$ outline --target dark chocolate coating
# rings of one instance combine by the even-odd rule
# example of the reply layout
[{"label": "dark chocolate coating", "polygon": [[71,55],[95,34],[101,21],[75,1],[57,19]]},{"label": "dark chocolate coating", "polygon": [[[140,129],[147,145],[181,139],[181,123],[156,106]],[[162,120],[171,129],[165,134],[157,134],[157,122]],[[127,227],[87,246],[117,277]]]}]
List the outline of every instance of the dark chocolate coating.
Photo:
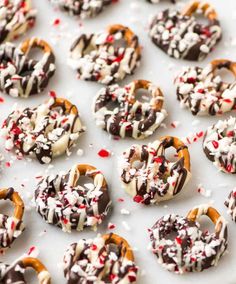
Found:
[{"label": "dark chocolate coating", "polygon": [[[87,195],[90,190],[83,185],[76,184],[71,187],[68,183],[68,181],[71,177],[71,170],[66,175],[58,175],[53,178],[49,176],[44,179],[39,183],[35,193],[36,210],[46,222],[57,226],[63,229],[67,223],[70,227],[69,231],[72,230],[83,230],[84,227],[93,226],[88,222],[88,218],[94,217],[98,222],[95,224],[100,224],[107,215],[111,207],[111,203],[107,185],[103,185],[99,190],[101,194],[98,196],[91,197]],[[50,207],[49,198],[53,199],[58,205],[54,210]],[[88,171],[85,176],[92,179],[97,172],[90,172]],[[76,198],[76,203],[71,204],[69,196],[72,198]],[[95,208],[99,211],[97,213]],[[71,213],[68,213],[69,209]],[[64,213],[64,211],[68,212]]]},{"label": "dark chocolate coating", "polygon": [[[70,246],[66,252],[64,258],[64,274],[67,280],[66,284],[90,284],[103,283],[119,283],[126,277],[126,284],[136,283],[137,274],[138,268],[133,261],[126,262],[128,261],[124,259],[125,250],[122,244],[118,245],[111,243],[106,244],[100,247],[92,242],[84,240],[82,240],[78,243],[75,243]],[[91,261],[89,252],[94,245],[99,259],[95,261],[99,261],[100,263],[99,267],[92,266],[93,264]],[[82,261],[89,261],[85,267],[82,263]],[[117,257],[116,261],[111,253]],[[80,267],[81,270],[77,270],[76,267]],[[77,254],[78,250],[80,252],[78,256]],[[117,273],[114,275],[114,269]],[[116,279],[111,278],[114,276],[116,277]],[[84,274],[79,272],[84,271]],[[82,243],[83,247],[81,248]],[[103,275],[102,277],[99,275]]]},{"label": "dark chocolate coating", "polygon": [[[218,260],[223,255],[227,248],[227,227],[222,228],[223,231],[212,233],[201,231],[199,223],[191,221],[186,218],[173,214],[171,215],[167,215],[159,219],[151,229],[150,232],[150,239],[152,244],[153,252],[160,259],[161,263],[164,263],[166,268],[171,271],[177,273],[200,271],[207,269],[212,266],[216,265]],[[175,239],[168,238],[173,234],[175,235]],[[159,236],[158,241],[155,236],[155,233]],[[215,251],[209,253],[208,248]],[[155,232],[156,229],[159,233]]]},{"label": "dark chocolate coating", "polygon": [[[213,20],[209,20],[209,24],[205,25],[198,23],[194,16],[183,16],[180,12],[167,9],[156,16],[153,19],[150,26],[150,36],[154,44],[158,46],[162,50],[170,56],[178,59],[182,59],[194,61],[203,60],[207,55],[211,51],[221,38],[221,33],[222,33],[219,21],[217,19]],[[171,22],[173,25],[166,27],[166,24]],[[178,30],[173,35],[172,32],[173,29]],[[205,48],[210,49],[207,52],[203,51],[205,46]],[[186,40],[186,37],[192,38],[190,42],[190,39]],[[167,35],[163,38],[164,31]],[[161,26],[161,32],[158,30]],[[181,26],[185,24],[184,28]],[[185,47],[182,47],[184,43]]]},{"label": "dark chocolate coating", "polygon": [[[121,137],[132,137],[138,139],[144,136],[150,136],[145,132],[151,129],[150,134],[154,131],[165,117],[164,110],[160,109],[155,109],[150,103],[148,107],[140,102],[135,112],[133,110],[134,104],[129,101],[130,92],[126,89],[130,89],[130,87],[131,84],[124,87],[119,87],[116,85],[109,86],[101,90],[100,95],[96,99],[94,106],[94,114],[99,113],[100,110],[104,108],[105,109],[103,121],[104,124],[103,129],[109,133],[114,136]],[[125,129],[124,133],[121,133],[121,129],[123,129],[123,123],[129,123]],[[109,109],[109,104],[113,104],[112,110]]]},{"label": "dark chocolate coating", "polygon": [[[17,97],[17,96],[24,97],[41,93],[45,89],[49,82],[50,78],[54,75],[55,69],[55,55],[51,52],[44,56],[48,57],[43,61],[30,59],[28,55],[24,54],[19,48],[10,43],[7,43],[0,46],[0,62],[1,66],[0,75],[1,80],[0,83],[0,90],[5,93],[12,96]],[[10,71],[6,72],[7,68]],[[12,70],[15,72],[12,75]]]},{"label": "dark chocolate coating", "polygon": [[[36,19],[35,15],[35,11],[31,10],[27,10],[23,8],[25,2],[24,0],[18,1],[9,0],[7,1],[1,1],[0,8],[1,10],[5,8],[6,10],[5,15],[2,17],[1,15],[0,26],[0,44],[7,40],[11,40],[12,38],[11,34],[13,34],[16,32],[15,36],[19,34],[15,31],[26,24],[26,26],[25,30],[34,25],[35,19]],[[13,27],[10,30],[9,27]]]},{"label": "dark chocolate coating", "polygon": [[[92,2],[92,0],[86,0],[88,1],[80,0],[64,0],[64,4],[63,1],[57,1],[61,3],[58,3],[58,4],[60,8],[72,15],[77,16],[81,16],[82,18],[89,17],[94,17],[102,12],[104,8],[113,2],[112,0],[100,0],[100,5],[94,6],[90,6],[90,2]],[[55,0],[49,0],[52,2],[57,4]]]}]

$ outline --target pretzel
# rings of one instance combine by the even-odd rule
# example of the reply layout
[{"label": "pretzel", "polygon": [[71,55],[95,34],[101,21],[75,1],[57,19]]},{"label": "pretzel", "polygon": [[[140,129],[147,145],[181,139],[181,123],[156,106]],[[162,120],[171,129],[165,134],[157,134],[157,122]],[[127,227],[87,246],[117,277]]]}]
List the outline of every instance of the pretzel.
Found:
[{"label": "pretzel", "polygon": [[215,10],[209,3],[202,1],[197,1],[193,0],[195,1],[190,1],[184,8],[182,12],[182,15],[187,16],[192,16],[197,10],[201,10],[203,12],[205,17],[207,17],[210,21],[214,21],[218,19],[218,16]]},{"label": "pretzel", "polygon": [[10,200],[12,203],[14,207],[14,211],[13,216],[9,216],[1,214],[0,215],[0,252],[4,252],[5,250],[9,248],[16,238],[18,238],[22,233],[24,229],[24,224],[23,226],[22,220],[24,212],[24,205],[23,201],[17,192],[12,188],[7,188],[9,189],[0,189],[0,200]]},{"label": "pretzel", "polygon": [[25,257],[11,265],[5,265],[0,263],[0,279],[2,284],[15,283],[20,283],[25,284],[27,283],[24,276],[25,272],[26,269],[31,268],[37,273],[38,281],[39,284],[50,284],[51,282],[51,277],[45,266],[41,263],[41,261],[36,258],[30,257]]},{"label": "pretzel", "polygon": [[29,54],[30,51],[34,48],[38,48],[42,50],[44,54],[45,53],[53,53],[52,49],[47,42],[39,38],[33,38],[31,39],[27,39],[22,43],[20,47],[21,51],[25,54]]},{"label": "pretzel", "polygon": [[51,99],[35,108],[17,109],[12,112],[5,121],[2,128],[2,136],[6,138],[5,148],[9,151],[16,147],[16,154],[21,156],[24,155],[28,155],[36,157],[40,163],[50,163],[53,158],[66,153],[70,154],[69,150],[75,144],[79,137],[84,131],[84,128],[81,123],[77,107],[67,100],[62,98],[51,98]]},{"label": "pretzel", "polygon": [[[188,213],[187,217],[183,217],[173,214],[167,215],[158,220],[150,230],[150,236],[153,253],[157,256],[158,260],[165,269],[176,273],[195,272],[199,272],[214,266],[218,265],[218,262],[225,252],[228,244],[227,227],[225,219],[213,208],[208,205],[201,205],[194,208]],[[200,224],[197,222],[202,215],[206,215],[211,219],[215,226],[215,232],[210,234],[209,230],[205,232],[201,231]],[[176,234],[174,241],[168,237],[172,232]]]},{"label": "pretzel", "polygon": [[115,244],[116,246],[121,247],[121,256],[124,258],[126,258],[131,261],[134,261],[134,257],[133,252],[127,241],[123,238],[118,235],[111,233],[112,234],[107,234],[102,236],[102,237],[105,241],[105,245]]},{"label": "pretzel", "polygon": [[225,205],[228,209],[227,213],[230,215],[231,215],[232,220],[235,222],[236,222],[236,188],[234,188],[230,193],[224,204],[225,204]]},{"label": "pretzel", "polygon": [[[187,219],[193,222],[195,222],[203,215],[204,215],[208,216],[215,226],[215,234],[220,235],[222,230],[224,227],[224,219],[223,222],[221,216],[219,213],[215,208],[207,206],[207,210],[205,207],[200,206],[198,207],[193,208],[195,209],[190,210],[188,214],[187,215]],[[226,235],[227,237],[227,234]]]},{"label": "pretzel", "polygon": [[236,145],[236,117],[230,117],[225,120],[220,120],[215,124],[209,127],[206,132],[203,142],[203,149],[208,159],[213,162],[214,165],[220,170],[226,173],[232,174],[236,174],[236,155],[235,151]]},{"label": "pretzel", "polygon": [[[78,76],[81,79],[91,81],[96,81],[103,84],[110,84],[122,80],[128,75],[132,74],[140,62],[141,56],[141,49],[138,38],[129,28],[121,25],[112,25],[107,28],[107,31],[97,33],[80,35],[71,46],[69,64],[73,69],[77,70]],[[125,43],[124,47],[118,42],[123,40]],[[115,46],[117,42],[118,46]]]},{"label": "pretzel", "polygon": [[[149,30],[149,34],[154,44],[156,45],[171,57],[178,59],[183,59],[197,61],[203,60],[214,48],[220,40],[222,36],[222,30],[216,12],[213,7],[206,2],[198,1],[191,1],[182,11],[171,11],[168,9],[162,12],[161,12],[152,19]],[[200,24],[193,14],[197,11],[201,11],[208,20],[208,25]]]},{"label": "pretzel", "polygon": [[141,57],[141,47],[137,42],[137,38],[133,32],[127,27],[120,24],[116,24],[108,27],[108,32],[110,36],[114,35],[114,36],[118,33],[122,33],[124,39],[127,44],[128,47],[133,48],[134,48],[136,53],[139,56],[137,57]]},{"label": "pretzel", "polygon": [[69,13],[70,15],[77,16],[83,18],[81,19],[94,17],[101,13],[106,6],[113,3],[113,0],[96,0],[96,4],[93,0],[50,0],[54,6],[59,6],[60,9],[65,11]]},{"label": "pretzel", "polygon": [[[19,97],[28,98],[29,96],[41,93],[47,86],[51,77],[54,75],[55,69],[55,57],[51,48],[46,42],[38,38],[32,38],[27,40],[26,40],[18,47],[8,42],[0,46],[0,90],[5,93],[11,96],[15,97]],[[39,60],[35,60],[30,58],[30,51],[35,48],[38,48],[42,50],[43,54],[42,58]]]},{"label": "pretzel", "polygon": [[23,34],[30,28],[34,25],[36,17],[36,10],[32,9],[31,0],[21,0],[17,1],[10,0],[6,1],[1,1],[0,6],[1,13],[0,26],[0,43],[11,41]]},{"label": "pretzel", "polygon": [[[204,68],[198,67],[190,67],[184,68],[182,72],[176,78],[175,82],[177,89],[177,97],[181,104],[181,105],[190,109],[193,115],[209,115],[213,116],[228,112],[236,108],[236,63],[229,60],[223,59],[219,59],[213,61]],[[218,73],[218,70],[224,68],[225,68],[234,75],[235,79],[233,83],[225,83]]]},{"label": "pretzel", "polygon": [[138,267],[135,265],[133,252],[126,240],[119,236],[114,234],[108,234],[106,235],[96,237],[98,238],[85,240],[80,239],[78,243],[75,243],[69,246],[64,256],[64,273],[68,283],[85,283],[87,280],[90,283],[113,283],[111,284],[120,283],[136,283],[138,271]]},{"label": "pretzel", "polygon": [[[120,162],[121,173],[120,175],[123,187],[128,194],[132,196],[135,202],[148,205],[171,199],[181,191],[187,183],[191,177],[190,168],[190,156],[186,145],[183,144],[177,137],[165,136],[154,142],[147,145],[134,145],[124,152]],[[178,156],[178,160],[173,163],[165,158],[165,149],[170,147],[174,147]],[[141,163],[140,167],[136,165],[137,162]]]},{"label": "pretzel", "polygon": [[[145,80],[136,80],[121,88],[119,85],[112,85],[101,89],[98,93],[94,100],[93,109],[94,116],[96,120],[96,124],[114,136],[118,136],[123,138],[127,136],[137,139],[142,139],[151,135],[161,124],[167,115],[166,110],[162,108],[164,99],[163,94],[160,88]],[[139,89],[144,89],[148,91],[151,97],[150,101],[143,103],[137,100],[135,97]],[[114,106],[112,110],[110,110],[109,105],[112,102]]]},{"label": "pretzel", "polygon": [[[89,227],[96,229],[97,225],[101,224],[104,219],[107,215],[111,207],[111,203],[108,191],[108,187],[105,178],[101,172],[91,165],[82,164],[74,166],[67,174],[62,174],[45,177],[40,182],[35,192],[35,196],[36,210],[43,218],[47,223],[55,225],[61,228],[65,232],[70,232],[72,230],[82,231],[85,227]],[[94,183],[88,183],[81,185],[78,184],[81,175],[92,179]]]}]

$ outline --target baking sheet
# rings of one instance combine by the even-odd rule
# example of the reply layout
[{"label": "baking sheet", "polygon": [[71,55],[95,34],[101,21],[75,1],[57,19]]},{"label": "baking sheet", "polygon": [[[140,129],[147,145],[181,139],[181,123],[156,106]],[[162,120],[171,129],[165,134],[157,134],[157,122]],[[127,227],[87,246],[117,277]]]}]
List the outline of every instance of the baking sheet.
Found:
[{"label": "baking sheet", "polygon": [[[167,128],[161,128],[150,138],[136,143],[142,144],[150,142],[163,135],[176,135],[182,139],[204,130],[220,118],[214,117],[195,118],[191,115],[189,111],[181,109],[177,101],[173,84],[174,75],[183,66],[196,64],[170,58],[153,45],[147,35],[147,25],[149,16],[167,7],[175,7],[166,0],[157,5],[152,5],[143,0],[122,0],[108,8],[96,18],[82,21],[77,18],[71,18],[66,14],[55,10],[47,0],[33,2],[38,11],[36,26],[24,36],[38,36],[48,41],[53,47],[56,57],[57,71],[44,93],[25,100],[11,98],[0,93],[5,102],[0,104],[0,123],[10,113],[12,106],[16,103],[22,106],[36,106],[48,98],[48,90],[54,90],[60,96],[67,98],[77,105],[83,122],[87,126],[87,131],[79,140],[78,146],[69,158],[63,156],[53,161],[52,166],[41,165],[35,160],[17,161],[13,155],[4,153],[6,163],[10,162],[10,168],[4,164],[1,176],[1,187],[13,187],[20,192],[26,202],[26,210],[24,220],[27,229],[0,260],[10,263],[34,246],[40,250],[40,258],[48,268],[52,276],[53,283],[65,283],[61,264],[66,246],[83,238],[92,238],[97,234],[87,229],[82,232],[76,232],[69,234],[63,233],[60,229],[46,224],[33,208],[31,202],[37,181],[36,176],[68,170],[76,163],[89,163],[100,169],[107,178],[113,202],[113,210],[111,215],[97,231],[101,233],[107,232],[107,222],[116,224],[115,232],[127,239],[134,249],[137,263],[141,269],[141,275],[138,282],[143,284],[168,283],[182,284],[187,283],[206,283],[211,284],[224,283],[228,284],[236,283],[235,261],[236,257],[236,225],[230,219],[223,204],[228,194],[235,186],[235,176],[221,173],[207,160],[202,150],[201,139],[189,146],[190,151],[193,177],[182,193],[172,200],[153,207],[144,207],[133,202],[130,197],[126,195],[120,185],[117,166],[119,155],[135,141],[130,139],[116,141],[109,138],[108,134],[97,127],[91,114],[91,107],[92,99],[102,85],[77,80],[75,72],[67,66],[67,57],[69,48],[74,38],[82,32],[88,32],[105,29],[108,24],[120,23],[129,26],[139,36],[143,51],[141,66],[134,75],[126,78],[121,84],[125,84],[134,79],[144,79],[151,80],[162,88],[166,101],[165,105],[169,115],[165,122]],[[155,256],[147,249],[149,240],[147,229],[153,225],[158,218],[167,213],[177,213],[184,216],[194,205],[211,202],[226,218],[229,223],[229,253],[224,256],[217,267],[200,273],[192,273],[182,276],[177,276],[166,271],[158,264]],[[210,61],[216,58],[227,58],[235,60],[236,56],[236,36],[235,32],[236,18],[236,0],[211,0],[219,14],[223,29],[224,37],[213,53],[197,65],[204,66]],[[100,158],[97,153],[102,147],[113,152],[112,157],[104,159]],[[208,196],[201,195],[197,190],[199,186],[205,187]],[[131,213],[127,215],[121,214],[121,209],[126,209]],[[52,24],[56,19],[60,19],[60,24],[56,26]],[[78,148],[83,150],[82,156],[76,154]],[[175,129],[170,125],[176,121],[178,125]],[[4,151],[3,142],[1,140],[0,151]],[[222,117],[226,118],[230,115],[235,115],[235,111]],[[118,202],[118,198],[123,198],[125,202]]]}]

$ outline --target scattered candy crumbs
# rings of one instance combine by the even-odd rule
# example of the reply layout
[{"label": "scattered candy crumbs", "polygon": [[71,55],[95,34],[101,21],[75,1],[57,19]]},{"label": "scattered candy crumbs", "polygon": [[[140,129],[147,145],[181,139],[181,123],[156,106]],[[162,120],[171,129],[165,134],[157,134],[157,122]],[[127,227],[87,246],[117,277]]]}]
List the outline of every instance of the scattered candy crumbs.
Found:
[{"label": "scattered candy crumbs", "polygon": [[11,163],[10,162],[6,162],[5,165],[8,169],[11,165]]},{"label": "scattered candy crumbs", "polygon": [[176,128],[181,124],[180,121],[173,121],[171,124],[172,129],[173,128]]},{"label": "scattered candy crumbs", "polygon": [[99,149],[98,155],[102,158],[106,158],[110,156],[111,155],[110,151],[109,151],[105,149],[101,149],[100,151]]},{"label": "scattered candy crumbs", "polygon": [[197,188],[197,192],[204,196],[205,197],[211,197],[212,191],[211,190],[207,190],[201,185],[203,184],[199,184]]},{"label": "scattered candy crumbs", "polygon": [[84,152],[83,149],[78,149],[76,154],[79,156],[83,156]]},{"label": "scattered candy crumbs", "polygon": [[54,26],[58,26],[61,22],[62,21],[58,18],[56,18],[53,22],[52,26],[53,25]]},{"label": "scattered candy crumbs", "polygon": [[56,98],[56,92],[51,90],[49,93],[49,96],[53,98]]},{"label": "scattered candy crumbs", "polygon": [[124,199],[122,198],[118,198],[117,201],[120,202],[124,202]]},{"label": "scattered candy crumbs", "polygon": [[120,211],[122,215],[130,215],[130,211],[126,210],[128,209],[122,208]]},{"label": "scattered candy crumbs", "polygon": [[198,131],[200,132],[192,133],[192,132],[187,135],[187,136],[182,138],[181,140],[186,144],[189,144],[190,145],[194,143],[194,142],[198,142],[199,139],[203,138],[204,134],[204,132],[202,131]]},{"label": "scattered candy crumbs", "polygon": [[112,223],[108,223],[108,229],[111,230],[115,229],[116,227],[116,225]]}]

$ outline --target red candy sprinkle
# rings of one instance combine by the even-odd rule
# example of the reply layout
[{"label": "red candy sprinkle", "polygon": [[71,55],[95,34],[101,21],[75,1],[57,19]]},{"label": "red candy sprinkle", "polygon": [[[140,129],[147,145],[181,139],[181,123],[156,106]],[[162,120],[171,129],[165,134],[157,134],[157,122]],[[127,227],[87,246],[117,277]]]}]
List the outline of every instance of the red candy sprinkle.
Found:
[{"label": "red candy sprinkle", "polygon": [[111,230],[116,228],[115,224],[111,223],[108,224],[108,229]]},{"label": "red candy sprinkle", "polygon": [[219,147],[219,143],[217,141],[213,140],[212,143],[215,149],[217,149]]},{"label": "red candy sprinkle", "polygon": [[113,43],[114,42],[114,38],[113,35],[108,35],[106,39],[106,42],[109,43]]},{"label": "red candy sprinkle", "polygon": [[6,162],[5,165],[5,166],[9,168],[11,166],[10,162]]},{"label": "red candy sprinkle", "polygon": [[234,137],[234,131],[228,131],[227,133],[227,137]]},{"label": "red candy sprinkle", "polygon": [[136,195],[133,199],[134,201],[138,203],[142,203],[143,201],[143,197],[139,195]]},{"label": "red candy sprinkle", "polygon": [[65,225],[68,224],[69,220],[65,218],[62,217],[62,220]]},{"label": "red candy sprinkle", "polygon": [[120,202],[124,202],[124,199],[122,198],[118,198],[117,201]]},{"label": "red candy sprinkle", "polygon": [[199,131],[201,132],[197,133],[197,137],[200,138],[204,135],[204,132],[203,131]]},{"label": "red candy sprinkle", "polygon": [[110,152],[105,149],[101,149],[98,153],[99,156],[103,158],[106,158],[110,156]]},{"label": "red candy sprinkle", "polygon": [[177,237],[176,236],[175,240],[180,246],[182,243],[182,239]]},{"label": "red candy sprinkle", "polygon": [[196,81],[196,79],[192,77],[190,77],[187,79],[187,83],[194,84]]},{"label": "red candy sprinkle", "polygon": [[54,26],[58,26],[60,24],[61,20],[57,18],[57,19],[54,20],[53,24]]},{"label": "red candy sprinkle", "polygon": [[97,246],[94,244],[92,244],[90,248],[90,249],[94,251],[97,250]]},{"label": "red candy sprinkle", "polygon": [[34,246],[30,247],[30,248],[27,254],[27,255],[31,255],[34,250],[35,250],[35,246]]},{"label": "red candy sprinkle", "polygon": [[111,274],[109,275],[110,281],[113,281],[116,277],[116,275],[115,274]]},{"label": "red candy sprinkle", "polygon": [[128,277],[130,282],[131,282],[131,283],[136,281],[136,276],[129,275]]},{"label": "red candy sprinkle", "polygon": [[55,98],[56,98],[56,92],[54,91],[50,91],[49,94],[50,97]]},{"label": "red candy sprinkle", "polygon": [[154,158],[154,162],[162,164],[163,162],[163,158],[161,157],[156,157],[158,158]]},{"label": "red candy sprinkle", "polygon": [[0,103],[3,103],[4,101],[4,100],[1,96],[0,98]]},{"label": "red candy sprinkle", "polygon": [[207,36],[207,37],[211,37],[212,33],[210,32],[209,28],[205,28],[207,27],[203,28],[202,27],[201,33]]},{"label": "red candy sprinkle", "polygon": [[205,93],[204,89],[198,89],[198,93],[203,93],[201,94]]},{"label": "red candy sprinkle", "polygon": [[12,221],[11,225],[11,229],[12,231],[15,227],[15,223],[16,222]]},{"label": "red candy sprinkle", "polygon": [[118,62],[118,63],[122,61],[124,57],[124,54],[122,54],[118,56],[112,61],[112,63],[117,62]]},{"label": "red candy sprinkle", "polygon": [[231,173],[233,169],[233,167],[230,163],[226,168],[227,172]]},{"label": "red candy sprinkle", "polygon": [[224,99],[224,102],[228,103],[232,103],[232,100],[230,99]]}]

